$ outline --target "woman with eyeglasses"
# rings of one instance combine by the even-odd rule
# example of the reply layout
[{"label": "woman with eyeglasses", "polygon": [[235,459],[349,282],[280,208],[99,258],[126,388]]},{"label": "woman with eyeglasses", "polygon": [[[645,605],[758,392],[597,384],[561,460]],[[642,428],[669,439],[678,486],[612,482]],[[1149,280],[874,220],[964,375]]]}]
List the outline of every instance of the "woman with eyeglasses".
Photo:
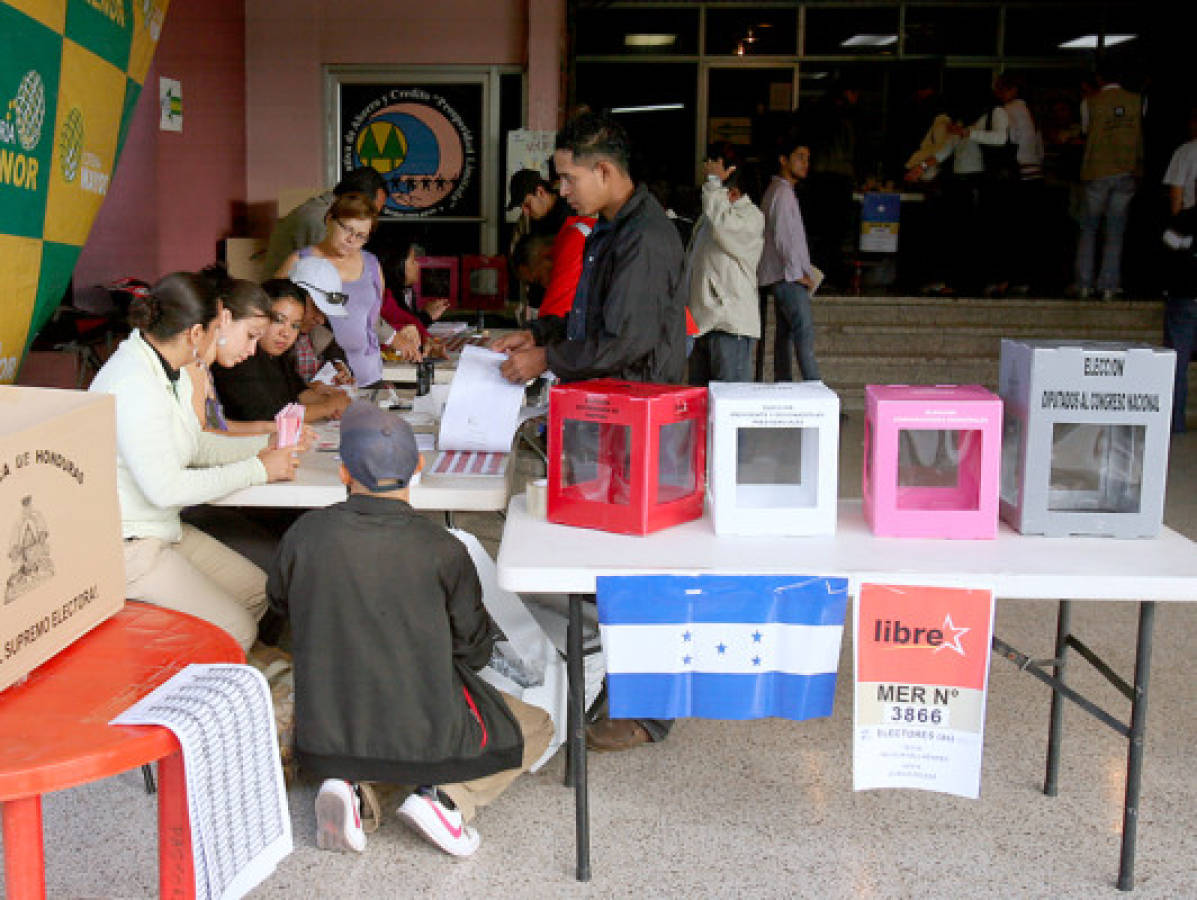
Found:
[{"label": "woman with eyeglasses", "polygon": [[320,243],[291,255],[279,271],[279,277],[288,277],[299,260],[311,256],[329,260],[340,275],[344,297],[325,297],[330,301],[343,301],[346,315],[329,319],[337,341],[344,350],[350,367],[359,385],[368,388],[379,385],[382,378],[382,362],[379,345],[387,345],[405,359],[417,361],[421,359],[419,331],[412,325],[397,331],[379,319],[385,282],[379,260],[363,247],[370,237],[377,223],[377,213],[370,198],[363,194],[347,193],[336,198],[326,216],[326,235]]},{"label": "woman with eyeglasses", "polygon": [[348,394],[339,388],[316,383],[310,385],[298,374],[293,348],[304,325],[308,298],[304,289],[287,279],[270,279],[260,287],[271,300],[271,318],[254,354],[229,368],[218,364],[213,370],[216,389],[229,419],[240,423],[253,423],[273,428],[273,416],[289,403],[297,402],[304,406],[306,422],[311,422],[338,417],[350,402]]},{"label": "woman with eyeglasses", "polygon": [[235,355],[251,351],[255,340],[249,327],[238,327],[212,281],[194,273],[180,272],[165,276],[143,297],[134,298],[128,312],[133,331],[99,371],[89,390],[116,396],[117,488],[121,515],[127,585],[126,596],[192,614],[225,629],[247,651],[256,638],[258,621],[266,608],[265,573],[234,550],[179,519],[183,507],[210,502],[240,488],[269,481],[290,480],[298,464],[299,448],[274,449],[266,435],[238,437],[205,433],[192,403],[193,385],[187,366],[198,361],[210,366],[220,346]]}]

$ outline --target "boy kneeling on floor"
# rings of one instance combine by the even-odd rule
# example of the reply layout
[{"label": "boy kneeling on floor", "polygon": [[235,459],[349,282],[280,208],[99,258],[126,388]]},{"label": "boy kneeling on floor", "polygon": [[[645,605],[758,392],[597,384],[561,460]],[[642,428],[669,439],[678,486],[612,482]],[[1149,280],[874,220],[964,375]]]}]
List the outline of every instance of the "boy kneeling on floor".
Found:
[{"label": "boy kneeling on floor", "polygon": [[486,684],[477,674],[489,661],[497,630],[484,606],[480,581],[464,544],[409,506],[409,483],[422,464],[409,424],[365,401],[356,401],[342,415],[340,431],[341,478],[350,490],[347,501],[306,513],[284,535],[266,588],[271,603],[290,614],[295,672],[296,758],[301,768],[325,779],[316,798],[317,846],[326,849],[364,851],[362,796],[373,797],[369,781],[417,786],[398,809],[398,816],[447,853],[467,857],[477,849],[480,837],[467,823],[545,752],[554,730],[548,714]]}]

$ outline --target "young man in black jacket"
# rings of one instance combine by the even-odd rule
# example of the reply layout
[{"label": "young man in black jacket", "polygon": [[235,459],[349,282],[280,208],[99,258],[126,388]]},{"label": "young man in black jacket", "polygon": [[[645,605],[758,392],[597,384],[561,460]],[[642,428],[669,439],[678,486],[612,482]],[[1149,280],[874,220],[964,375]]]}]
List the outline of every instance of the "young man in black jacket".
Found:
[{"label": "young man in black jacket", "polygon": [[582,273],[568,318],[549,316],[536,320],[530,330],[517,332],[496,341],[493,348],[510,354],[500,371],[512,382],[524,382],[551,369],[563,382],[605,377],[644,382],[683,383],[685,372],[685,296],[680,288],[684,251],[676,230],[658,202],[629,174],[629,144],[625,129],[608,116],[586,113],[571,119],[557,135],[554,162],[561,179],[560,195],[581,215],[600,217],[585,243]]},{"label": "young man in black jacket", "polygon": [[350,405],[341,419],[341,478],[349,489],[348,501],[306,513],[284,535],[266,589],[273,606],[290,610],[295,672],[296,758],[302,768],[325,779],[316,798],[317,843],[320,848],[362,852],[367,842],[361,819],[361,784],[376,781],[419,786],[401,805],[397,814],[446,853],[467,857],[479,846],[478,834],[467,823],[546,751],[554,729],[548,714],[490,686],[476,674],[489,662],[497,630],[483,605],[481,586],[466,547],[442,528],[414,511],[408,503],[410,480],[421,464],[412,431],[405,421],[363,400]]},{"label": "young man in black jacket", "polygon": [[[681,283],[685,252],[676,229],[657,200],[633,180],[629,171],[629,142],[624,128],[608,116],[584,113],[570,120],[557,135],[554,163],[561,180],[560,195],[580,214],[600,217],[585,243],[582,272],[568,318],[545,316],[532,323],[532,329],[505,336],[494,343],[494,349],[509,353],[500,373],[518,384],[551,370],[563,383],[605,377],[641,382],[683,384],[686,366],[685,329],[686,292]],[[614,751],[663,740],[672,726],[671,721],[602,718],[588,728],[587,741],[592,749]]]}]

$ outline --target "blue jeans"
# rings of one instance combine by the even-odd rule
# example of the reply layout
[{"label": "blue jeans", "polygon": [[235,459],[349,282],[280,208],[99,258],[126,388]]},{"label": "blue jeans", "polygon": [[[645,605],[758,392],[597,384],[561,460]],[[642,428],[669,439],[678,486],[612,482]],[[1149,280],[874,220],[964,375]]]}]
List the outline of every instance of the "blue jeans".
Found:
[{"label": "blue jeans", "polygon": [[1165,344],[1176,351],[1176,362],[1171,429],[1174,434],[1186,431],[1186,411],[1188,384],[1188,369],[1192,359],[1195,341],[1197,341],[1197,298],[1169,298],[1166,305],[1164,331]]},{"label": "blue jeans", "polygon": [[[820,375],[814,351],[814,328],[810,294],[805,286],[797,282],[782,281],[771,286],[774,297],[777,314],[776,328],[780,336],[783,325],[796,353],[803,380],[820,380]],[[793,381],[793,373],[789,349],[779,337],[775,344],[775,358],[774,365],[775,381]]]},{"label": "blue jeans", "polygon": [[753,381],[753,353],[758,339],[719,331],[711,331],[698,337],[694,350],[690,357],[689,374],[689,384],[697,386],[706,386],[712,381],[741,383]]},{"label": "blue jeans", "polygon": [[1133,175],[1125,174],[1096,179],[1085,183],[1084,188],[1085,201],[1076,259],[1076,283],[1081,290],[1094,288],[1094,270],[1098,230],[1104,217],[1104,242],[1100,270],[1096,284],[1097,290],[1121,290],[1121,257],[1129,207],[1136,189],[1136,180]]}]

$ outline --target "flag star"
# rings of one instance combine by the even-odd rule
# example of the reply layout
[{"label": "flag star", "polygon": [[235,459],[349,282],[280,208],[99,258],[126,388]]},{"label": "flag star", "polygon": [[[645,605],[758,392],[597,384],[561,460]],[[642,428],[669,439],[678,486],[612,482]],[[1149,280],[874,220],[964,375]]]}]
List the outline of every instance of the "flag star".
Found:
[{"label": "flag star", "polygon": [[692,634],[689,630],[683,633],[682,638],[684,642],[690,642],[692,638]]},{"label": "flag star", "polygon": [[688,665],[692,662],[692,658],[689,654],[683,657],[683,664]]},{"label": "flag star", "polygon": [[716,647],[718,653],[723,655],[726,651],[727,647],[724,643],[720,642]]},{"label": "flag star", "polygon": [[755,644],[756,643],[760,643],[762,640],[763,634],[758,630],[753,633],[752,637]]},{"label": "flag star", "polygon": [[755,666],[761,665],[761,656],[755,656],[752,660],[752,664]]}]

